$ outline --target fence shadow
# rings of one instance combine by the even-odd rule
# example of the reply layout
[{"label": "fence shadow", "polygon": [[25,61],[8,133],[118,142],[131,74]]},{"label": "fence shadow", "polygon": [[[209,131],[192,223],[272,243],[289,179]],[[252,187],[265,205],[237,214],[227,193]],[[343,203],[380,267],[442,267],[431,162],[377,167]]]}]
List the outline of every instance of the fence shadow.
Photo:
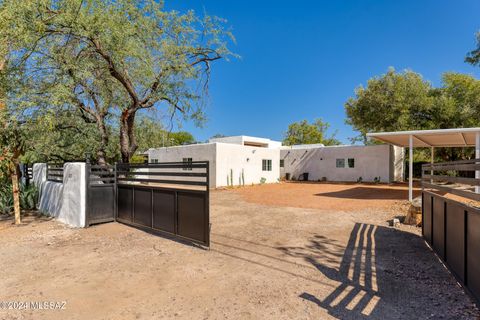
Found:
[{"label": "fence shadow", "polygon": [[[395,306],[402,302],[398,300],[398,280],[383,266],[379,268],[378,259],[386,261],[391,253],[383,247],[380,251],[378,241],[402,241],[402,238],[415,237],[421,242],[420,238],[413,234],[397,231],[389,228],[368,224],[356,223],[352,230],[346,248],[335,241],[322,236],[317,235],[311,240],[309,245],[302,247],[278,247],[287,255],[302,259],[312,265],[325,276],[339,283],[327,296],[321,299],[310,292],[303,292],[299,297],[309,301],[328,311],[329,314],[340,319],[401,318],[406,318]],[[339,266],[338,259],[342,259]],[[424,312],[420,311],[419,316]]]}]

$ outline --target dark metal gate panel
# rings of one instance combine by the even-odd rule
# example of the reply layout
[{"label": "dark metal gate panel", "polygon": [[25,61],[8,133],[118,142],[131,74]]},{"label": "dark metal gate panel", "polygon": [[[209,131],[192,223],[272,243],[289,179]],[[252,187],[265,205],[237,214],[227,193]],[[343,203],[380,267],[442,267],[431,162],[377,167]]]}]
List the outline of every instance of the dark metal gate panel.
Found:
[{"label": "dark metal gate panel", "polygon": [[117,164],[117,221],[127,224],[148,229],[198,243],[206,246],[210,244],[209,234],[210,230],[209,211],[209,162],[178,162],[177,163],[133,164]]},{"label": "dark metal gate panel", "polygon": [[464,246],[465,238],[465,231],[463,222],[465,215],[465,211],[463,207],[447,202],[447,213],[446,215],[447,219],[445,223],[446,229],[446,246],[446,255],[445,260],[454,273],[463,281],[465,281],[465,244]]},{"label": "dark metal gate panel", "polygon": [[424,237],[428,243],[432,244],[432,204],[433,198],[430,194],[426,193],[423,193],[423,214],[422,212],[423,219],[422,228]]},{"label": "dark metal gate panel", "polygon": [[153,222],[152,227],[155,229],[163,230],[169,233],[174,234],[176,229],[176,194],[174,191],[162,190],[157,189],[153,191]]},{"label": "dark metal gate panel", "polygon": [[433,198],[433,208],[432,217],[433,215],[432,222],[433,226],[432,237],[433,238],[432,243],[433,247],[442,258],[445,259],[445,218],[444,220],[445,214],[444,208],[445,206],[445,202],[438,198]]},{"label": "dark metal gate panel", "polygon": [[86,183],[87,187],[87,202],[86,210],[87,226],[94,224],[114,221],[115,217],[115,207],[116,203],[115,198],[116,187],[115,182],[115,172],[114,167],[93,165],[87,164],[86,169],[88,174]]},{"label": "dark metal gate panel", "polygon": [[208,217],[204,214],[199,214],[197,213],[206,211],[207,201],[205,194],[184,192],[179,192],[177,195],[177,201],[178,227],[177,231],[180,236],[198,241],[202,243],[209,243],[208,235],[209,225]]},{"label": "dark metal gate panel", "polygon": [[477,298],[480,297],[480,213],[478,210],[475,212],[468,212],[466,221],[467,237],[466,245],[467,251],[467,286]]},{"label": "dark metal gate panel", "polygon": [[117,185],[117,204],[118,202],[117,209],[117,218],[129,222],[133,222],[133,187],[129,186],[125,186]]}]

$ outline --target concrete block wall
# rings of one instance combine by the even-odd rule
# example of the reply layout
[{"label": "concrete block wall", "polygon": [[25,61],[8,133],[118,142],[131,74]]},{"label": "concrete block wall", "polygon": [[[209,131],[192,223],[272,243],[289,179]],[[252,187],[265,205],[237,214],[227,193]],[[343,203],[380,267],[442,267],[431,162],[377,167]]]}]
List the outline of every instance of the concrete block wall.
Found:
[{"label": "concrete block wall", "polygon": [[39,189],[39,210],[43,213],[54,217],[58,220],[73,227],[86,227],[86,163],[68,163],[64,164],[64,169],[63,182],[59,182],[47,181],[47,164],[43,163],[38,163],[33,165],[33,181]]}]

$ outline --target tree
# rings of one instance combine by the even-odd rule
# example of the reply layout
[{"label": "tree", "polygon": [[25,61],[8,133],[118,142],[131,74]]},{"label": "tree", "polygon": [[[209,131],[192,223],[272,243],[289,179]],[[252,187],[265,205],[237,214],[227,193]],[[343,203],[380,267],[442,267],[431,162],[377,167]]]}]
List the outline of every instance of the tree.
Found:
[{"label": "tree", "polygon": [[151,148],[155,148],[172,146],[190,144],[195,143],[195,139],[191,133],[185,131],[173,132],[167,131],[158,119],[142,115],[136,119],[135,132],[138,143],[138,150],[143,152]]},{"label": "tree", "polygon": [[283,143],[286,145],[309,144],[321,143],[325,145],[339,145],[340,143],[335,137],[335,133],[328,138],[326,134],[330,125],[326,122],[321,119],[317,119],[311,124],[306,120],[301,121],[290,124],[284,138]]},{"label": "tree", "polygon": [[216,134],[209,138],[211,139],[222,138],[227,137],[223,134],[218,133]]},{"label": "tree", "polygon": [[[35,27],[43,33],[39,35],[35,53],[42,54],[40,47],[51,44],[48,54],[55,50],[65,54],[65,65],[62,71],[69,73],[73,61],[67,57],[74,55],[76,61],[87,61],[94,69],[88,77],[93,76],[97,82],[96,87],[105,80],[115,84],[122,96],[117,103],[120,110],[119,125],[121,160],[127,163],[138,147],[134,127],[136,114],[140,110],[168,106],[172,113],[180,112],[184,117],[202,121],[201,104],[195,104],[201,95],[196,88],[207,89],[211,63],[229,55],[225,39],[231,38],[231,34],[223,29],[223,20],[208,16],[201,19],[192,11],[182,15],[174,11],[163,11],[163,4],[152,0],[135,1],[131,0],[114,0],[93,1],[67,0],[51,2],[44,0],[36,9],[40,18],[40,25]],[[12,1],[10,5],[17,5]]]},{"label": "tree", "polygon": [[[0,15],[1,35],[16,38],[25,45],[16,52],[19,61],[36,68],[30,73],[51,91],[55,101],[64,101],[77,107],[91,120],[96,122],[105,146],[106,142],[102,123],[112,109],[119,110],[118,126],[121,160],[127,163],[138,147],[134,128],[137,111],[145,109],[167,108],[174,118],[179,111],[183,119],[189,118],[199,122],[203,120],[201,95],[207,91],[211,62],[230,56],[226,43],[233,38],[230,32],[224,29],[224,20],[210,16],[198,17],[192,10],[184,14],[163,10],[163,3],[152,0],[101,0],[97,1],[67,0],[54,1],[44,0],[18,3],[12,0],[3,0]],[[98,157],[103,157],[101,148]]]},{"label": "tree", "polygon": [[400,73],[395,72],[394,68],[390,68],[386,74],[368,80],[367,87],[359,86],[355,91],[355,97],[349,99],[345,104],[345,109],[347,116],[346,123],[353,126],[354,129],[360,132],[360,136],[353,140],[361,140],[367,144],[366,133],[374,131],[395,131],[433,128],[432,116],[434,104],[434,99],[432,95],[432,88],[431,84],[423,79],[421,75],[408,70]]},{"label": "tree", "polygon": [[471,64],[474,65],[479,65],[480,63],[480,32],[477,32],[476,37],[477,44],[475,49],[468,53],[465,59],[466,62]]}]

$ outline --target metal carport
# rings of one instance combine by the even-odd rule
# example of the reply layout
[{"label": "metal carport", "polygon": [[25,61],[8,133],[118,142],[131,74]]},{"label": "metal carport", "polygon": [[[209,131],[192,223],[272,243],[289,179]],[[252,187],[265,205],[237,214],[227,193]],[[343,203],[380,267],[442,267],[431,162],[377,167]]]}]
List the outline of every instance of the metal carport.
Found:
[{"label": "metal carport", "polygon": [[[480,128],[475,128],[464,128],[444,129],[422,130],[387,132],[367,133],[367,137],[397,146],[409,148],[409,201],[413,201],[413,148],[418,147],[431,147],[431,162],[433,163],[434,147],[464,147],[475,146],[475,158],[480,159]],[[475,171],[476,179],[480,178],[480,171]],[[480,194],[480,189],[476,186],[476,192]]]}]

